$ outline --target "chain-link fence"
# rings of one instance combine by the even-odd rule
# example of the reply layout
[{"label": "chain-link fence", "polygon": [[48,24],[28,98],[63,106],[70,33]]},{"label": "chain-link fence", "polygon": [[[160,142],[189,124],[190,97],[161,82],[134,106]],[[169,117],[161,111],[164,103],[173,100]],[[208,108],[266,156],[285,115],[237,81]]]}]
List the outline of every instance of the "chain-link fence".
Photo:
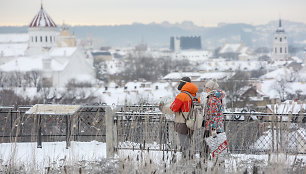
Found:
[{"label": "chain-link fence", "polygon": [[[78,141],[90,141],[94,140],[106,142],[105,110],[105,106],[97,106],[81,106],[79,110],[72,115],[44,114],[45,115],[35,114],[29,114],[25,113],[32,107],[30,106],[22,106],[0,107],[0,123],[1,127],[0,132],[0,143],[17,142],[36,142],[40,141],[44,142],[65,141],[69,141],[73,140]],[[37,139],[41,138],[41,140]]]},{"label": "chain-link fence", "polygon": [[[233,113],[224,113],[225,118],[224,123],[225,130],[227,137],[229,149],[231,153],[248,153],[253,154],[271,152],[279,152],[305,154],[306,152],[306,124],[305,113],[293,114],[282,114],[260,113],[253,112],[251,113]],[[166,150],[179,151],[180,149],[177,136],[173,129],[174,124],[170,115],[164,115],[158,110],[157,106],[147,105],[141,105],[137,106],[122,106],[116,114],[114,118],[115,127],[117,131],[117,137],[115,145],[117,150],[124,149],[134,149]],[[194,132],[192,139],[195,150],[201,150],[201,146],[203,143],[203,128]]]},{"label": "chain-link fence", "polygon": [[[104,106],[98,105],[96,106],[83,106],[74,114],[70,116],[56,115],[49,114],[38,117],[37,115],[25,114],[31,107],[25,106],[0,107],[0,143],[11,142],[36,142],[41,134],[41,142],[54,141],[90,141],[94,140],[106,142],[106,120],[105,115],[106,111]],[[225,117],[225,129],[228,141],[229,150],[233,153],[247,153],[276,152],[297,153],[302,154],[306,153],[306,124],[305,113],[293,114],[278,114],[258,113],[254,112],[250,113],[235,113],[224,113]],[[179,151],[180,149],[176,132],[174,132],[174,125],[172,115],[163,115],[155,105],[138,105],[136,106],[121,106],[115,109],[110,124],[114,123],[111,132],[114,137],[111,141],[115,149],[142,149]],[[203,143],[203,130],[198,130],[193,134],[193,139],[196,150],[200,150]],[[38,131],[41,126],[41,132]]]}]

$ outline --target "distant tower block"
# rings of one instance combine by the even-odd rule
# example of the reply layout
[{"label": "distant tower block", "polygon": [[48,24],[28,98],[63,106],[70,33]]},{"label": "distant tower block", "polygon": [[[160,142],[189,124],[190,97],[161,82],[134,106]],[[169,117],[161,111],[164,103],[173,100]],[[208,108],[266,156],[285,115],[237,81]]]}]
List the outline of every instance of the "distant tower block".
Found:
[{"label": "distant tower block", "polygon": [[192,37],[186,36],[182,36],[180,37],[171,37],[170,40],[170,48],[172,51],[187,50],[191,49],[192,50],[200,50],[202,49],[201,42],[201,37],[199,36]]},{"label": "distant tower block", "polygon": [[41,4],[41,8],[37,15],[34,17],[30,24],[28,29],[29,39],[29,47],[27,51],[28,56],[29,55],[36,55],[44,53],[46,51],[50,50],[51,48],[56,46],[56,38],[58,34],[58,31],[57,26],[51,18],[46,12]]},{"label": "distant tower block", "polygon": [[273,45],[272,58],[275,60],[284,60],[288,58],[289,57],[288,50],[288,39],[284,29],[282,27],[282,22],[280,18],[279,20],[279,25],[275,33],[274,32]]}]

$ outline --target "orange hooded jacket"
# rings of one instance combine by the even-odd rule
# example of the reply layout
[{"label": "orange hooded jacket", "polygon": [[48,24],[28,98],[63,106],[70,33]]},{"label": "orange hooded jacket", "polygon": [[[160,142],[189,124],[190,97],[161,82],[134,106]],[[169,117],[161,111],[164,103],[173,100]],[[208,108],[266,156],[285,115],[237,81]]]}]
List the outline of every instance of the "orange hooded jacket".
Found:
[{"label": "orange hooded jacket", "polygon": [[[196,96],[196,94],[198,90],[197,86],[192,83],[187,82],[183,87],[182,86],[181,93],[177,95],[173,103],[171,104],[170,109],[175,113],[175,117],[174,122],[179,123],[184,123],[186,122],[184,118],[185,117],[186,118],[190,110],[191,102],[191,98],[186,93],[182,93],[185,91],[189,92],[192,96]],[[198,96],[198,100],[200,103],[200,100]],[[184,117],[183,118],[182,112],[184,115]]]}]

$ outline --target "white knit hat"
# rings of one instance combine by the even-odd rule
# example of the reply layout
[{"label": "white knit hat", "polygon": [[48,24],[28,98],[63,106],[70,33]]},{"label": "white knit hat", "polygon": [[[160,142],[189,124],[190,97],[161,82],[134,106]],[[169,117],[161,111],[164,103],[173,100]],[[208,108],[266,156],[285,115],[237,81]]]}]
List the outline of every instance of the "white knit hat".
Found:
[{"label": "white knit hat", "polygon": [[217,84],[216,79],[212,79],[214,80],[210,80],[206,82],[205,87],[206,88],[208,88],[212,90],[217,90],[219,87],[218,82]]}]

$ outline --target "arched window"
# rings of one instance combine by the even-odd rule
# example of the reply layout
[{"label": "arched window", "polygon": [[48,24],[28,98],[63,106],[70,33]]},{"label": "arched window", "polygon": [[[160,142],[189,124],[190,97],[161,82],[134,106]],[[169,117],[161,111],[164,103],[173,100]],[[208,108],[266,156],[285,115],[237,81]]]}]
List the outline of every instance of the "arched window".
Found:
[{"label": "arched window", "polygon": [[35,36],[35,42],[37,42],[37,36]]},{"label": "arched window", "polygon": [[52,42],[52,36],[50,36],[50,42]]},{"label": "arched window", "polygon": [[48,39],[46,35],[45,37],[45,41],[48,42]]},{"label": "arched window", "polygon": [[282,38],[280,36],[280,42],[282,42]]},{"label": "arched window", "polygon": [[280,53],[282,53],[282,47],[280,47]]},{"label": "arched window", "polygon": [[32,43],[34,40],[32,35],[31,40]]},{"label": "arched window", "polygon": [[43,40],[41,35],[40,38],[40,42],[44,41]]}]

